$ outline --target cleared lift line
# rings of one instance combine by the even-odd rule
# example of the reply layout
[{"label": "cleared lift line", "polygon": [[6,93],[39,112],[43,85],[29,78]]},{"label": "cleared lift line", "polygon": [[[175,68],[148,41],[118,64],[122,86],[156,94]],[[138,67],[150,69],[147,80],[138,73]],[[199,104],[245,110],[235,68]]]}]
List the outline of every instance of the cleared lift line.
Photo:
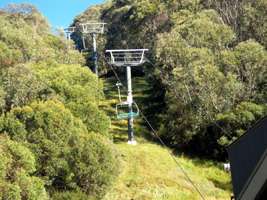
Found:
[{"label": "cleared lift line", "polygon": [[[122,50],[106,50],[106,53],[110,55],[110,57],[108,63],[115,66],[120,67],[126,67],[127,87],[127,101],[121,102],[120,103],[116,105],[116,111],[118,120],[119,119],[127,119],[128,121],[128,144],[135,145],[136,145],[136,141],[134,137],[134,128],[133,130],[134,118],[139,115],[139,109],[137,105],[133,100],[132,90],[131,67],[143,65],[145,61],[145,52],[149,51],[147,50],[149,49],[124,49]],[[124,110],[125,106],[128,110],[126,113]],[[119,86],[118,90],[120,94]],[[120,95],[119,93],[119,97],[120,99]],[[119,84],[122,85],[122,83]]]},{"label": "cleared lift line", "polygon": [[[138,66],[143,64],[149,60],[145,58],[145,53],[149,49],[128,49],[124,50],[106,50],[106,53],[110,53],[110,58],[107,62],[110,66],[118,82],[116,86],[119,88],[121,86],[125,89],[127,89],[127,101],[122,103],[120,98],[120,104],[117,104],[116,109],[117,115],[119,115],[118,110],[118,106],[128,105],[128,112],[126,116],[121,118],[128,118],[128,144],[137,144],[134,138],[133,125],[133,119],[140,114],[151,130],[153,134],[152,135],[158,139],[161,144],[167,151],[170,156],[184,175],[188,181],[195,189],[200,196],[202,200],[206,200],[205,197],[196,185],[189,175],[176,158],[165,143],[158,134],[151,124],[148,119],[139,107],[137,103],[133,101],[132,90],[131,67]],[[96,34],[104,34],[104,29],[105,23],[93,22],[88,22],[90,23],[81,24],[83,36],[82,37],[84,49],[86,49],[85,39],[84,35],[91,35],[93,42],[93,51],[94,67],[94,71],[98,78],[98,61],[96,41]],[[126,67],[127,88],[124,86],[112,65],[120,67]],[[71,34],[75,32],[76,27],[70,27],[64,30],[67,36],[67,40],[71,40]],[[136,106],[137,111],[133,113],[133,105]],[[154,65],[150,61],[150,64]]]},{"label": "cleared lift line", "polygon": [[[148,119],[139,107],[137,103],[135,104],[137,105],[141,116],[149,127],[150,128],[152,132],[152,136],[153,136],[158,139],[158,140],[161,144],[167,151],[172,160],[173,160],[178,167],[184,175],[188,181],[193,187],[199,195],[200,196],[202,200],[206,200],[205,196],[204,195],[197,186],[194,182],[190,177],[189,175],[180,163],[169,149],[167,145],[165,143],[161,138],[157,132],[149,121]],[[123,88],[123,89],[127,90],[126,86],[124,85],[123,84],[115,70],[110,63],[110,62],[107,63],[111,65],[110,66],[118,82]]]}]

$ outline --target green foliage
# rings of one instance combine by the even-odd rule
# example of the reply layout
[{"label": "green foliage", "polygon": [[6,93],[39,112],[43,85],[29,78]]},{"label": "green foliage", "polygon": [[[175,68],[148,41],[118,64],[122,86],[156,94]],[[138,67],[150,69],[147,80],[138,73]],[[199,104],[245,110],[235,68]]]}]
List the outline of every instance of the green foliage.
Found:
[{"label": "green foliage", "polygon": [[119,162],[116,156],[115,150],[111,148],[112,144],[103,137],[95,134],[91,134],[87,136],[73,138],[70,142],[71,150],[68,156],[71,168],[74,174],[75,174],[73,178],[81,189],[84,192],[100,199],[110,187],[118,171],[118,164]]},{"label": "green foliage", "polygon": [[2,113],[4,111],[5,105],[5,99],[6,93],[3,88],[4,87],[0,86],[0,112]]},{"label": "green foliage", "polygon": [[[6,132],[14,140],[28,143],[28,147],[33,151],[37,159],[37,169],[36,174],[46,177],[50,180],[54,180],[52,184],[56,183],[57,179],[67,179],[70,174],[66,173],[68,165],[66,159],[66,153],[69,139],[74,134],[86,133],[86,128],[78,119],[74,118],[69,110],[65,109],[64,105],[58,102],[48,101],[47,102],[33,103],[29,106],[21,107],[17,107],[11,110],[2,121],[2,128],[1,132]],[[62,174],[62,178],[60,174]]]},{"label": "green foliage", "polygon": [[244,8],[244,12],[243,12],[241,28],[242,32],[241,35],[245,35],[247,37],[244,39],[252,38],[256,39],[259,42],[266,47],[267,47],[267,2],[264,0],[257,0],[255,1],[249,1],[245,3]]},{"label": "green foliage", "polygon": [[230,72],[236,74],[239,80],[244,84],[243,99],[253,99],[263,103],[267,101],[266,96],[266,88],[267,66],[267,51],[258,43],[252,40],[239,43],[233,50],[228,50],[221,53],[222,57],[221,62],[223,72]]},{"label": "green foliage", "polygon": [[[222,158],[223,150],[219,141],[226,139],[218,139],[218,130],[208,128],[213,126],[217,114],[233,110],[241,101],[249,101],[266,102],[266,52],[263,46],[258,43],[251,40],[240,43],[232,49],[228,47],[234,39],[234,34],[231,29],[224,24],[216,12],[211,10],[203,10],[197,13],[193,13],[189,11],[183,10],[172,15],[172,19],[175,24],[171,32],[159,34],[156,49],[159,66],[155,71],[155,75],[159,77],[167,90],[165,97],[165,101],[167,104],[167,109],[161,116],[161,124],[160,133],[174,145],[181,147],[192,147],[196,151],[208,154],[218,158]],[[233,141],[238,136],[234,135],[229,135],[227,140]],[[223,129],[230,126],[229,131],[233,131],[236,128],[231,124],[225,127],[222,125]],[[260,117],[258,115],[253,122]]]},{"label": "green foliage", "polygon": [[204,47],[209,48],[215,51],[220,50],[224,48],[232,41],[233,41],[234,35],[233,31],[229,27],[222,23],[220,16],[213,10],[204,10],[195,14],[188,11],[183,10],[172,15],[173,21],[176,25],[173,31],[177,32],[181,35],[183,39],[187,41],[188,45],[195,47]]},{"label": "green foliage", "polygon": [[48,188],[52,190],[54,188],[72,190],[80,189],[89,195],[102,196],[108,188],[116,174],[117,170],[117,163],[114,150],[111,148],[112,144],[106,139],[92,133],[88,135],[86,127],[78,118],[75,118],[69,110],[65,108],[63,104],[57,101],[50,100],[45,102],[35,102],[27,106],[14,108],[1,119],[1,132],[5,132],[14,140],[24,142],[32,151],[36,157],[37,163],[35,174],[45,180]]},{"label": "green foliage", "polygon": [[225,0],[204,0],[200,3],[206,8],[211,8],[217,10],[220,15],[225,23],[232,27],[232,28],[236,33],[238,42],[244,41],[250,39],[254,39],[266,47],[267,25],[266,21],[267,17],[267,4],[265,0],[248,0],[244,1],[240,0],[235,0],[231,1]]},{"label": "green foliage", "polygon": [[230,112],[222,113],[217,115],[217,119],[218,123],[223,124],[224,127],[231,127],[231,132],[230,130],[226,133],[221,133],[222,135],[218,140],[219,144],[223,146],[226,146],[230,144],[236,139],[239,137],[250,127],[259,119],[263,117],[267,114],[267,109],[266,105],[258,105],[254,103],[248,102],[242,102],[234,109]]},{"label": "green foliage", "polygon": [[46,21],[40,13],[32,6],[24,4],[11,4],[6,10],[4,14],[0,15],[0,26],[5,28],[1,28],[0,33],[0,63],[1,67],[5,67],[14,65],[20,63],[33,62],[48,61],[52,61],[60,63],[84,63],[84,60],[80,54],[72,49],[66,40],[63,39],[49,33],[49,27]]},{"label": "green foliage", "polygon": [[4,42],[0,41],[0,66],[3,67],[7,67],[16,63],[23,62],[23,58],[22,53],[18,50],[11,50]]},{"label": "green foliage", "polygon": [[32,200],[49,200],[48,196],[45,190],[43,181],[40,179],[31,175],[35,172],[35,160],[34,156],[28,148],[19,143],[12,141],[4,136],[0,136],[0,157],[1,161],[0,166],[0,199],[21,200],[25,199]]},{"label": "green foliage", "polygon": [[98,109],[97,105],[103,98],[103,84],[88,68],[82,67],[78,65],[59,65],[55,64],[51,66],[43,65],[33,65],[32,68],[42,79],[49,88],[53,91],[55,97],[64,103],[66,107],[70,109],[74,115],[82,120],[87,127],[88,131],[94,131],[102,134],[107,135],[110,124],[110,121],[106,114]]},{"label": "green foliage", "polygon": [[174,144],[180,146],[188,145],[201,130],[203,126],[207,126],[213,119],[216,114],[232,107],[236,102],[243,87],[238,81],[236,75],[232,73],[223,73],[217,65],[217,52],[226,48],[233,39],[234,35],[230,28],[224,25],[217,14],[211,10],[204,10],[195,14],[184,10],[173,15],[173,22],[179,21],[170,33],[164,33],[158,36],[157,51],[157,59],[160,65],[155,71],[155,75],[159,77],[167,88],[165,99],[168,105],[165,113],[162,117],[163,122],[160,130],[161,134],[167,138]]},{"label": "green foliage", "polygon": [[136,0],[132,2],[134,11],[132,16],[131,17],[131,18],[135,18],[135,20],[142,19],[145,17],[153,15],[155,15],[163,9],[162,7],[163,5],[160,0],[156,0],[152,1],[148,0]]},{"label": "green foliage", "polygon": [[20,3],[22,4],[9,4],[2,10],[6,12],[6,14],[9,14],[11,18],[20,18],[24,20],[25,20],[26,23],[35,28],[33,29],[39,33],[41,33],[48,32],[50,27],[49,26],[46,20],[42,14],[38,11],[35,6],[30,4],[24,3]]},{"label": "green foliage", "polygon": [[81,119],[86,126],[88,131],[98,132],[99,133],[103,135],[108,136],[108,132],[110,127],[110,120],[106,113],[98,109],[97,105],[94,104],[89,102],[79,103],[75,102],[71,102],[67,104],[67,107],[71,110],[73,114]]},{"label": "green foliage", "polygon": [[[110,121],[106,114],[98,108],[98,103],[104,99],[102,82],[86,67],[81,67],[80,64],[84,64],[84,59],[80,53],[74,49],[74,45],[62,37],[50,33],[48,24],[45,19],[34,6],[26,4],[13,4],[0,11],[0,39],[0,110],[1,114],[0,121],[0,135],[8,135],[18,147],[10,149],[4,148],[2,152],[0,141],[1,162],[0,167],[0,199],[25,200],[48,199],[44,185],[51,195],[57,190],[65,198],[87,199],[91,196],[99,197],[103,196],[117,173],[116,153],[107,138],[102,138],[100,134],[107,135],[110,125]],[[13,157],[9,156],[11,149]],[[24,153],[29,150],[29,155]],[[33,174],[38,177],[31,176]],[[8,168],[17,167],[13,169]]]},{"label": "green foliage", "polygon": [[84,193],[80,191],[74,191],[70,192],[57,192],[53,194],[52,199],[55,200],[71,200],[69,199],[74,200],[93,200],[96,198],[91,198],[87,195]]},{"label": "green foliage", "polygon": [[38,99],[39,96],[46,87],[45,86],[39,78],[30,68],[26,66],[21,64],[10,68],[4,69],[1,72],[0,82],[3,88],[4,92],[3,97],[4,95],[4,102],[1,104],[3,109],[8,112],[12,107],[25,105],[33,101],[34,100]]}]

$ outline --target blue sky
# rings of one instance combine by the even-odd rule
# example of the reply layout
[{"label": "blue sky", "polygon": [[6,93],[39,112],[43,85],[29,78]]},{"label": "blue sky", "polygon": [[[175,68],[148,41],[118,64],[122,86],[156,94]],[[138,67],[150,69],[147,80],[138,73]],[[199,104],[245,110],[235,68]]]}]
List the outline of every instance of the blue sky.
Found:
[{"label": "blue sky", "polygon": [[36,6],[43,14],[48,20],[51,25],[56,28],[57,27],[67,27],[72,21],[74,17],[78,15],[85,10],[91,5],[99,4],[105,1],[103,0],[0,0],[0,7],[2,8],[6,6],[7,4],[12,3],[30,3]]}]

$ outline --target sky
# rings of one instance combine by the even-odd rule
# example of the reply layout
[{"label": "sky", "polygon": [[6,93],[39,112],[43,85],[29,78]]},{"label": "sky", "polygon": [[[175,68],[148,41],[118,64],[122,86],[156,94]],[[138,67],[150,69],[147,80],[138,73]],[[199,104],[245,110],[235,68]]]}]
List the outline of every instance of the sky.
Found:
[{"label": "sky", "polygon": [[42,13],[48,20],[50,24],[53,28],[68,27],[71,23],[75,16],[76,16],[80,14],[88,8],[89,6],[102,3],[105,0],[0,0],[0,8],[2,8],[11,3],[29,3],[35,5]]}]

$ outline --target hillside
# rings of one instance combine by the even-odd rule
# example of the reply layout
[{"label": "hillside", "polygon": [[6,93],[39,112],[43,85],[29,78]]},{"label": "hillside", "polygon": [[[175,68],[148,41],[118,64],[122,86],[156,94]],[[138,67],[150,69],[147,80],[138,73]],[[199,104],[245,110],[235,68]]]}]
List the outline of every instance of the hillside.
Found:
[{"label": "hillside", "polygon": [[[73,19],[74,31],[67,40],[63,32],[53,33],[46,19],[32,4],[12,4],[0,10],[0,93],[0,200],[170,200],[218,200],[229,199],[232,192],[230,174],[222,170],[222,163],[228,162],[226,147],[238,138],[258,120],[267,115],[267,0],[228,1],[223,0],[188,0],[111,0],[89,8]],[[116,119],[115,105],[119,102],[116,84],[119,77],[125,85],[125,71],[123,67],[110,67],[109,55],[105,54],[106,49],[133,49],[148,48],[144,55],[128,52],[117,55],[121,63],[127,64],[131,60],[142,65],[132,68],[134,98],[143,114],[134,120],[134,131],[138,145],[127,145],[127,121]],[[92,36],[96,33],[85,33],[82,24],[94,21],[105,21],[106,25],[103,34],[96,36],[98,51],[93,53]],[[98,57],[99,77],[91,71]],[[122,99],[126,99],[126,90],[122,89]],[[124,105],[130,106],[132,97],[128,97],[128,101]]]},{"label": "hillside", "polygon": [[[104,197],[105,200],[118,200],[122,199],[129,200],[187,200],[200,199],[199,195],[173,160],[169,154],[172,151],[158,144],[145,139],[151,137],[150,132],[144,125],[143,119],[138,118],[134,125],[137,136],[138,146],[131,146],[126,144],[127,138],[127,121],[117,121],[114,106],[118,101],[117,88],[113,86],[116,82],[115,78],[110,78],[105,81],[104,91],[108,100],[107,107],[109,111],[112,122],[112,127],[111,132],[116,146],[119,152],[122,165],[118,179],[114,183],[112,189]],[[230,175],[223,171],[221,163],[195,158],[191,158],[183,154],[178,152],[175,156],[177,160],[183,167],[200,190],[204,194],[206,199],[215,200],[229,199],[231,194],[231,188]],[[135,77],[133,83],[135,87],[134,97],[138,103],[145,102],[152,87],[141,77]]]},{"label": "hillside", "polygon": [[[231,3],[226,0],[217,1],[213,0],[166,1],[162,0],[144,0],[140,1],[116,0],[91,7],[74,19],[72,26],[76,26],[77,30],[72,36],[78,48],[82,49],[80,24],[92,21],[103,21],[107,23],[105,33],[98,37],[97,42],[98,46],[100,75],[105,76],[112,72],[106,63],[105,49],[136,49],[144,48],[149,49],[146,55],[146,62],[136,73],[143,74],[153,88],[149,94],[150,98],[146,103],[144,111],[162,137],[169,145],[174,147],[178,150],[184,150],[195,155],[205,156],[215,160],[226,161],[227,157],[226,147],[239,137],[254,123],[267,114],[267,72],[266,29],[267,5],[265,0],[247,1],[235,1]],[[87,64],[92,67],[92,52],[88,51]],[[91,37],[86,37],[86,42],[89,48],[93,48]]]}]

